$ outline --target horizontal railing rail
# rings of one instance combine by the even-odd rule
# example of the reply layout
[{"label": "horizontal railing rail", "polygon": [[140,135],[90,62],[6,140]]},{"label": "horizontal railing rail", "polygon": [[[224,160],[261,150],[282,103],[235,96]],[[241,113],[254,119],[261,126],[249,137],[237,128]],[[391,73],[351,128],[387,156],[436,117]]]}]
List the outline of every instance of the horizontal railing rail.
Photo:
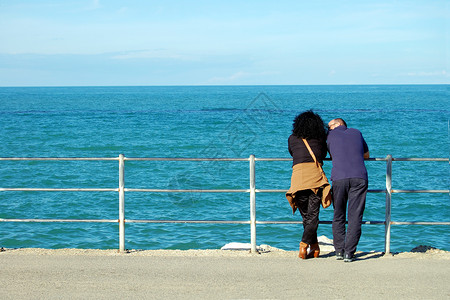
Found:
[{"label": "horizontal railing rail", "polygon": [[[250,224],[251,230],[251,252],[256,252],[256,224],[302,224],[302,221],[256,221],[256,193],[286,193],[286,189],[255,189],[255,161],[291,161],[291,158],[256,158],[253,154],[248,158],[174,158],[152,157],[148,158],[126,157],[122,154],[117,157],[19,157],[0,157],[0,161],[119,161],[119,188],[22,188],[0,187],[0,192],[14,192],[18,191],[33,192],[37,191],[50,192],[119,192],[119,219],[34,219],[0,218],[0,222],[62,222],[73,223],[77,222],[84,223],[119,223],[119,252],[125,252],[125,222],[130,223],[184,223],[203,224],[207,223],[216,224]],[[143,188],[125,188],[124,177],[124,167],[125,161],[238,161],[249,162],[250,180],[250,185],[248,189],[165,189]],[[250,193],[250,220],[141,220],[125,219],[125,192],[179,193]],[[416,190],[392,189],[392,161],[422,161],[449,162],[448,158],[394,158],[390,154],[385,158],[370,158],[366,161],[386,161],[386,189],[368,189],[369,193],[386,193],[385,221],[363,221],[362,224],[371,225],[385,225],[385,253],[390,253],[390,225],[450,225],[450,222],[397,222],[391,220],[391,206],[393,193],[450,193],[450,190]],[[332,221],[320,221],[321,224],[332,224]]]}]

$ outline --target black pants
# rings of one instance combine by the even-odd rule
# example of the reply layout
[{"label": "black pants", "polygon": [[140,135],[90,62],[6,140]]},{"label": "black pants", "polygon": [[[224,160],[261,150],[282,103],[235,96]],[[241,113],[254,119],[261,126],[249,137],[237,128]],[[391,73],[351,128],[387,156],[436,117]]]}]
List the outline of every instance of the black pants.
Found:
[{"label": "black pants", "polygon": [[321,189],[316,196],[312,190],[304,190],[296,193],[295,196],[295,200],[303,219],[303,227],[304,229],[302,238],[302,242],[309,244],[313,244],[317,243],[317,231],[319,223],[319,214],[321,202]]},{"label": "black pants", "polygon": [[[361,225],[363,214],[365,207],[366,196],[368,187],[368,181],[360,178],[351,178],[334,181],[332,183],[334,214],[332,226],[334,245],[336,251],[344,251],[352,256],[355,251],[361,235]],[[347,203],[348,203],[348,223],[347,232],[345,227]]]}]

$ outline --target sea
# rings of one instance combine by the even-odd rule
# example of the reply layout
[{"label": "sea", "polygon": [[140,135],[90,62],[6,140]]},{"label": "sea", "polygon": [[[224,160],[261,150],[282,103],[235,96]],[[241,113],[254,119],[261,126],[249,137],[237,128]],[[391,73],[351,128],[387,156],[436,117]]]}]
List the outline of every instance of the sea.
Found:
[{"label": "sea", "polygon": [[[450,154],[450,136],[449,131],[450,109],[449,85],[330,85],[300,86],[156,86],[108,87],[0,87],[0,157],[92,157],[117,158],[121,153],[127,158],[247,158],[255,154],[256,189],[288,190],[290,183],[292,162],[257,160],[264,158],[290,158],[287,141],[296,115],[310,109],[319,114],[325,122],[337,117],[343,118],[349,126],[361,131],[374,158],[449,158]],[[91,188],[117,189],[119,182],[118,161],[14,161],[0,160],[0,248],[50,248],[117,249],[119,245],[118,223],[46,222],[8,222],[7,219],[65,219],[118,220],[119,196],[117,191],[5,191],[1,188]],[[249,189],[249,161],[153,161],[125,160],[125,189]],[[250,220],[249,193],[164,192],[125,192],[125,218],[129,220],[189,220],[246,221]],[[250,224],[218,223],[131,223],[126,223],[125,248],[130,249],[218,249],[231,242],[250,243]],[[450,197],[448,193],[393,193],[392,198],[392,222],[450,222]],[[448,161],[394,161],[392,167],[392,188],[399,190],[450,190],[450,166]],[[450,251],[450,227],[446,225],[391,225],[391,252],[410,251],[421,244]],[[297,250],[303,230],[302,224],[258,224],[256,228],[257,245],[265,244],[285,250]],[[283,192],[256,193],[256,221],[301,221],[300,213],[293,214]],[[358,247],[359,251],[383,251],[385,227],[381,224],[362,225],[362,236]],[[386,194],[370,192],[367,197],[363,221],[385,221]],[[369,190],[384,190],[386,186],[386,161],[366,161],[369,177]],[[332,239],[331,224],[321,224],[317,234]],[[333,207],[320,211],[320,221],[332,221]],[[324,161],[324,171],[330,176],[331,161]]]}]

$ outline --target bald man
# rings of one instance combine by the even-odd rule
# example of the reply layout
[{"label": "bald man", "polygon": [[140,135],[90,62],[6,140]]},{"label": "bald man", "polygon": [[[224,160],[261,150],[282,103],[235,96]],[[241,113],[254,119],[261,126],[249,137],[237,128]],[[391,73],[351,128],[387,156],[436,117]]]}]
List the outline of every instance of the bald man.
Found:
[{"label": "bald man", "polygon": [[[332,226],[334,245],[337,259],[347,262],[351,262],[355,260],[354,254],[361,235],[361,223],[365,206],[366,197],[368,186],[368,176],[364,161],[364,159],[369,158],[369,149],[360,131],[353,128],[347,128],[346,122],[340,118],[331,120],[328,124],[329,130],[327,138],[327,144],[328,150],[332,159],[332,169],[331,173],[333,200],[334,214]],[[345,228],[347,209],[348,204],[348,229]]]}]

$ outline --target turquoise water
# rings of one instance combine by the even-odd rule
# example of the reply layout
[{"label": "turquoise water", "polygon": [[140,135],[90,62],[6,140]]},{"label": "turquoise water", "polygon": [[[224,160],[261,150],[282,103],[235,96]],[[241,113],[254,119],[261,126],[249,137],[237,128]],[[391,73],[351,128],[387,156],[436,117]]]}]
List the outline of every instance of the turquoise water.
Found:
[{"label": "turquoise water", "polygon": [[[251,153],[258,157],[288,157],[287,142],[294,116],[307,109],[314,109],[326,122],[335,117],[343,117],[350,126],[361,130],[369,146],[372,157],[449,157],[450,143],[448,124],[450,117],[449,85],[375,85],[371,86],[243,86],[177,87],[98,87],[0,88],[0,152],[2,157],[117,157],[121,152],[127,157],[232,157],[247,158]],[[130,188],[188,189],[247,189],[249,184],[248,162],[156,162],[126,161],[125,166],[125,187]],[[249,194],[149,193],[128,192],[125,196],[127,219],[208,220],[249,220]],[[118,219],[118,192],[4,192],[0,194],[0,218]],[[95,188],[118,188],[118,161],[22,162],[0,161],[0,187]],[[0,246],[9,248],[22,247],[64,248],[118,248],[118,226],[114,223],[17,223],[1,222]],[[129,223],[126,227],[126,249],[216,249],[230,242],[249,242],[250,225],[222,224],[143,224]],[[448,194],[393,194],[392,221],[450,221],[450,199]],[[449,189],[450,168],[448,162],[393,162],[393,189]],[[422,243],[450,251],[449,226],[392,226],[391,251],[408,251]],[[301,225],[257,225],[257,242],[288,250],[296,250],[302,232]],[[288,189],[290,182],[291,162],[256,161],[256,189]],[[256,193],[257,221],[281,220],[293,221],[302,219],[298,214],[293,216],[283,193]],[[384,225],[364,225],[359,251],[384,250]],[[363,220],[384,221],[385,194],[370,193]],[[386,162],[369,161],[369,189],[385,189]],[[330,225],[320,225],[319,234],[332,238]],[[332,220],[332,208],[321,211],[320,220]],[[331,163],[326,161],[324,168],[329,175]]]}]

